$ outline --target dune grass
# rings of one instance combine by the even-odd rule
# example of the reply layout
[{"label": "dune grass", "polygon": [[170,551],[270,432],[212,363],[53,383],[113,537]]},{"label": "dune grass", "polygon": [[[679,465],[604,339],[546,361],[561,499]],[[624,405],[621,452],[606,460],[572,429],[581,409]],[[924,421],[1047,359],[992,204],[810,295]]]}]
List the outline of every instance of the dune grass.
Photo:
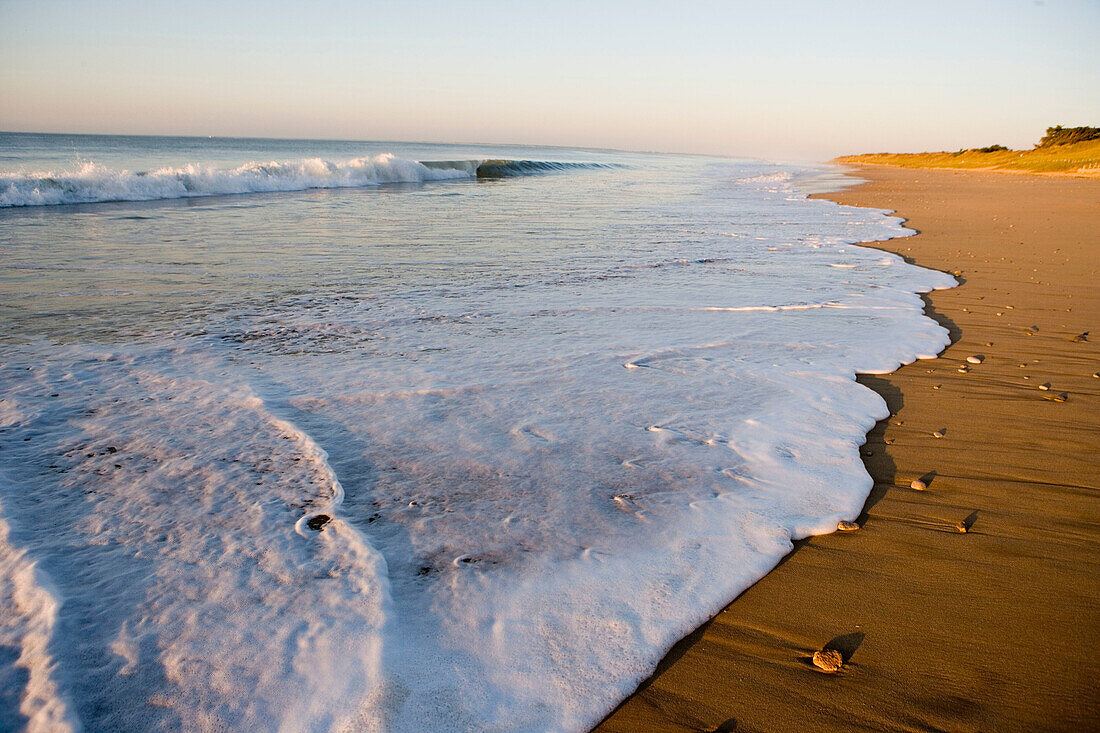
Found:
[{"label": "dune grass", "polygon": [[1035,148],[1031,150],[1005,150],[973,149],[954,152],[919,153],[881,153],[843,156],[836,158],[835,162],[857,164],[882,164],[914,168],[982,169],[1040,173],[1056,173],[1100,177],[1100,138],[1078,143]]}]

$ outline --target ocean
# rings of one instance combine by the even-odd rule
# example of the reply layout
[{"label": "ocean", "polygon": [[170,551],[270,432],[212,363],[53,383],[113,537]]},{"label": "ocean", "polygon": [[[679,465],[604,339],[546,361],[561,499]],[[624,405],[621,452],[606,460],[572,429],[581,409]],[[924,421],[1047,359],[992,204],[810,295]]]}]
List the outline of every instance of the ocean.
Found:
[{"label": "ocean", "polygon": [[650,674],[668,648],[775,566],[797,540],[857,516],[872,485],[857,452],[869,429],[889,412],[880,396],[853,381],[856,373],[881,373],[942,351],[949,334],[923,314],[920,293],[954,286],[954,278],[856,244],[912,234],[887,213],[806,198],[811,190],[837,185],[833,168],[738,159],[556,148],[284,140],[2,134],[0,138],[0,690],[0,729],[176,730],[583,731],[596,723]]}]

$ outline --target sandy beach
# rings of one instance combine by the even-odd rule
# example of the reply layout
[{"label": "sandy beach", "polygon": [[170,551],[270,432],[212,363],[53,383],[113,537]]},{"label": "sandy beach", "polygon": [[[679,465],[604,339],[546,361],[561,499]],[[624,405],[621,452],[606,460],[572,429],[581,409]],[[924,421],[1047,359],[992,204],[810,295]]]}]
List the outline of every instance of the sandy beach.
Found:
[{"label": "sandy beach", "polygon": [[[927,298],[927,312],[951,331],[953,343],[939,359],[914,363],[890,375],[859,378],[886,398],[893,416],[869,433],[863,459],[875,483],[856,530],[803,540],[781,565],[671,651],[654,675],[596,730],[605,731],[772,731],[807,730],[1019,731],[1087,729],[1100,717],[1100,478],[1100,252],[1100,179],[867,166],[856,173],[871,182],[827,197],[846,204],[896,210],[920,236],[874,244],[926,267],[957,273],[961,285]],[[827,643],[841,651],[847,662],[834,676],[816,671],[808,658]],[[926,490],[910,488],[922,476]]]}]

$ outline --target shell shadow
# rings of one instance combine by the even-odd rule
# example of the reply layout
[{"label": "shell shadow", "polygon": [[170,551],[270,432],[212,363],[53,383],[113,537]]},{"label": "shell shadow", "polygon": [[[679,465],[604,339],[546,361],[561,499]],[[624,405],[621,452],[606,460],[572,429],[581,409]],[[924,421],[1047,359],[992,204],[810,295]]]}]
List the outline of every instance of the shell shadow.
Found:
[{"label": "shell shadow", "polygon": [[846,665],[861,645],[865,637],[864,632],[853,632],[838,636],[829,641],[823,648],[826,650],[834,650],[840,653]]}]

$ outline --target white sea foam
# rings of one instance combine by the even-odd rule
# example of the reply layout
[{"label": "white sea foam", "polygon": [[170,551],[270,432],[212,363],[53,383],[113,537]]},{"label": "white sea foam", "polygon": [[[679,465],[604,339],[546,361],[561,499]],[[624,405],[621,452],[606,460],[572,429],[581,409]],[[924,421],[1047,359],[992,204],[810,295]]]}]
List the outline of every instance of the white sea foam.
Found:
[{"label": "white sea foam", "polygon": [[[700,186],[698,173],[631,173],[587,187],[560,178],[550,203],[526,187],[495,187],[461,203],[442,197],[394,197],[384,217],[342,210],[325,224],[324,269],[254,297],[252,275],[273,261],[291,275],[315,260],[295,260],[301,232],[257,233],[242,246],[262,252],[219,291],[216,275],[240,250],[170,243],[169,255],[132,264],[141,271],[105,270],[127,225],[106,232],[105,255],[72,264],[99,286],[164,277],[180,289],[217,290],[211,307],[170,317],[167,331],[149,325],[135,344],[114,337],[130,316],[93,313],[113,328],[108,336],[27,337],[6,346],[0,366],[1,557],[3,645],[38,651],[0,667],[16,684],[20,720],[48,711],[49,720],[96,729],[392,730],[581,731],[595,723],[649,674],[668,647],[777,564],[796,538],[830,531],[858,514],[872,483],[857,454],[868,429],[888,412],[880,396],[854,382],[855,372],[881,372],[942,350],[948,333],[923,314],[919,292],[953,285],[952,278],[850,243],[906,234],[893,218],[792,196],[789,179],[731,175],[727,163]],[[39,277],[32,296],[70,270],[21,269],[21,277]],[[146,247],[179,224],[142,221]],[[7,599],[18,584],[36,601],[17,611]],[[240,228],[208,211],[205,232]],[[379,246],[363,239],[364,220],[382,230]],[[42,323],[37,304],[21,329]],[[440,234],[418,239],[436,221]]]},{"label": "white sea foam", "polygon": [[[34,733],[73,730],[77,728],[69,707],[55,680],[55,663],[49,649],[57,613],[57,598],[47,589],[48,584],[24,551],[10,543],[10,527],[2,515],[3,508],[0,504],[0,646],[6,658],[0,661],[0,688],[3,692],[0,701],[0,729],[7,730],[23,729]],[[0,472],[0,483],[6,479]]]},{"label": "white sea foam", "polygon": [[[313,730],[338,726],[379,687],[379,656],[388,595],[385,561],[335,512],[343,492],[321,449],[293,426],[272,416],[248,389],[220,387],[200,380],[167,377],[134,360],[81,355],[74,360],[81,369],[59,379],[69,395],[80,393],[84,407],[73,421],[37,437],[38,445],[66,467],[49,469],[55,490],[38,505],[56,532],[24,527],[38,548],[74,548],[67,557],[94,586],[86,597],[69,576],[60,581],[65,601],[94,605],[101,611],[82,620],[80,637],[50,638],[57,603],[33,583],[32,566],[9,544],[5,525],[0,521],[0,575],[12,588],[0,586],[5,635],[24,651],[18,664],[30,670],[20,709],[42,731],[65,719],[67,711],[49,673],[56,662],[45,652],[49,645],[68,671],[66,694],[112,712],[93,726],[138,731],[165,726],[184,730],[251,729]],[[303,520],[322,514],[331,518],[320,532],[302,528]],[[75,405],[62,399],[53,412],[66,415]],[[104,667],[79,661],[92,650]],[[84,493],[85,501],[66,501]]]}]

